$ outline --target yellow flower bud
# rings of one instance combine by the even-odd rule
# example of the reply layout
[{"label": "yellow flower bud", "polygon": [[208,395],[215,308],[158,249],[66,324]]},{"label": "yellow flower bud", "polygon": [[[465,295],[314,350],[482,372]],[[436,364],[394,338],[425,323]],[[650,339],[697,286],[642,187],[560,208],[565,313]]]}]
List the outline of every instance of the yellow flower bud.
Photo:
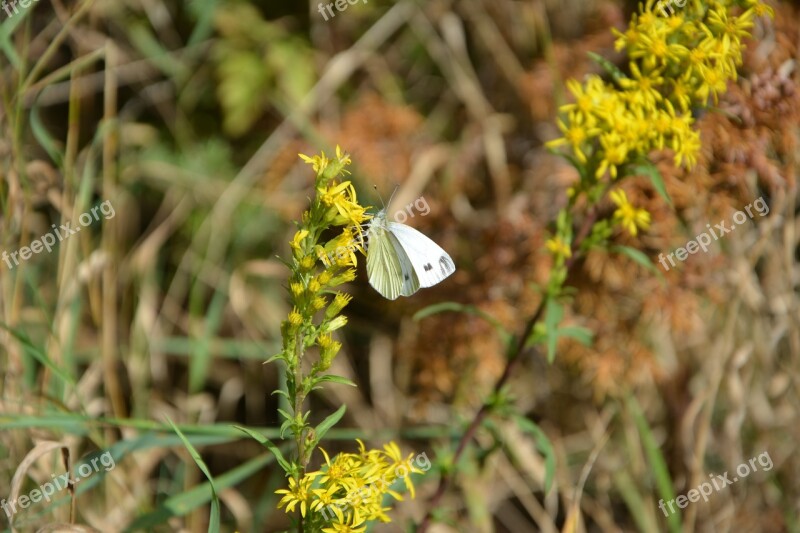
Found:
[{"label": "yellow flower bud", "polygon": [[312,279],[308,284],[308,288],[309,292],[313,294],[318,292],[321,288],[320,283],[316,279]]},{"label": "yellow flower bud", "polygon": [[289,324],[294,327],[300,327],[303,323],[303,319],[302,315],[298,312],[296,308],[295,308],[289,313],[288,318]]},{"label": "yellow flower bud", "polygon": [[338,293],[335,297],[333,301],[326,311],[325,315],[328,320],[339,314],[352,298],[352,297],[346,294],[342,293]]},{"label": "yellow flower bud", "polygon": [[299,282],[291,282],[289,285],[290,291],[295,298],[296,298],[303,294],[304,290],[303,284]]},{"label": "yellow flower bud", "polygon": [[313,256],[309,255],[305,255],[300,261],[300,266],[303,270],[307,271],[313,269],[316,262]]},{"label": "yellow flower bud", "polygon": [[324,296],[317,296],[312,299],[311,305],[312,309],[316,312],[324,308],[328,304]]}]

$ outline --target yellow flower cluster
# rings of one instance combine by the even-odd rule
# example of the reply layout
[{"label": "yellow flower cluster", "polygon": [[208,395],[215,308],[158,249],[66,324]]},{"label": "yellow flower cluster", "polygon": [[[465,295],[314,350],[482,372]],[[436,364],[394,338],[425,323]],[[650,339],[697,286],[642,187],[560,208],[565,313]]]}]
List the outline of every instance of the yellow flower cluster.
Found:
[{"label": "yellow flower cluster", "polygon": [[[346,167],[352,161],[337,145],[335,158],[329,160],[324,153],[311,157],[301,154],[301,158],[312,166],[317,174],[316,185],[316,197],[309,211],[304,212],[301,225],[290,242],[293,258],[289,290],[293,308],[283,326],[284,347],[282,354],[292,372],[297,363],[297,334],[304,329],[306,348],[312,344],[315,336],[320,349],[320,361],[314,365],[312,374],[328,370],[341,345],[330,338],[328,333],[345,325],[345,317],[337,316],[350,300],[350,296],[332,291],[336,286],[355,279],[357,259],[354,252],[361,249],[363,241],[361,226],[369,217],[365,208],[358,203],[355,190],[350,181],[338,181],[338,176],[347,173]],[[319,242],[324,231],[336,226],[344,228],[340,234],[327,242]],[[324,308],[325,312],[319,325],[315,326],[313,320],[316,314]],[[322,261],[324,268],[322,272],[317,271],[318,260]],[[333,301],[327,297],[332,294]]]},{"label": "yellow flower cluster", "polygon": [[275,492],[283,495],[278,507],[286,506],[286,512],[292,512],[298,507],[311,530],[329,533],[364,532],[371,521],[391,522],[386,512],[391,509],[382,506],[383,497],[387,494],[400,501],[403,496],[391,488],[396,481],[402,480],[408,492],[414,497],[414,487],[411,477],[411,473],[423,473],[412,463],[413,453],[404,458],[397,444],[393,442],[384,445],[383,450],[366,450],[362,441],[358,440],[359,453],[340,453],[331,460],[328,454],[320,448],[326,461],[319,471],[305,473],[299,481],[290,477],[288,489],[280,489]]},{"label": "yellow flower cluster", "polygon": [[758,0],[688,0],[683,8],[670,7],[669,12],[654,0],[647,0],[633,17],[626,32],[613,31],[617,35],[616,48],[627,52],[630,75],[624,75],[609,64],[604,64],[614,79],[614,84],[603,81],[599,76],[592,75],[582,84],[570,79],[566,84],[576,101],[560,108],[566,119],[557,121],[563,137],[547,143],[551,147],[567,144],[578,163],[591,170],[599,180],[607,171],[614,179],[623,165],[642,159],[653,150],[667,147],[673,150],[675,164],[693,167],[700,145],[699,134],[693,128],[692,107],[707,107],[710,97],[716,102],[717,96],[725,91],[727,82],[737,78],[736,68],[742,63],[743,38],[748,36],[755,17],[772,14],[771,9]]},{"label": "yellow flower cluster", "polygon": [[559,257],[567,258],[571,257],[572,253],[570,248],[568,244],[559,236],[554,236],[546,241],[545,246],[554,256]]},{"label": "yellow flower cluster", "polygon": [[616,189],[609,194],[612,202],[618,206],[613,215],[613,219],[633,236],[637,235],[639,229],[648,230],[651,220],[651,216],[649,212],[644,209],[634,207],[629,201],[625,192],[621,189]]}]

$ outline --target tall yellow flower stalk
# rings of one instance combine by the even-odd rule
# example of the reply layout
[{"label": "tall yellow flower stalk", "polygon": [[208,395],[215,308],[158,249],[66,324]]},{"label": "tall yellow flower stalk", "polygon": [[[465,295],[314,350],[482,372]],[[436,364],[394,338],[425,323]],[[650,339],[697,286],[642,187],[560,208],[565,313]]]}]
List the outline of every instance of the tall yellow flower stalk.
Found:
[{"label": "tall yellow flower stalk", "polygon": [[[311,413],[303,406],[309,394],[327,382],[355,385],[346,378],[328,373],[342,345],[333,337],[348,321],[341,313],[352,297],[338,290],[339,286],[356,278],[357,252],[364,253],[362,225],[372,217],[358,201],[354,187],[345,177],[350,159],[337,145],[335,158],[330,159],[323,153],[312,157],[299,155],[316,172],[315,195],[308,210],[304,213],[290,244],[292,256],[287,262],[290,272],[288,287],[291,310],[282,325],[282,351],[267,362],[280,360],[286,365],[286,390],[274,391],[286,398],[290,411],[278,409],[284,420],[280,432],[293,435],[296,452],[290,460],[286,459],[280,449],[260,435],[247,431],[271,450],[288,477],[288,487],[275,491],[282,496],[278,506],[290,513],[297,513],[297,531],[320,532],[362,532],[372,520],[389,521],[388,508],[382,506],[383,496],[387,494],[402,500],[398,485],[402,481],[413,496],[414,490],[410,475],[422,471],[412,463],[412,456],[403,457],[398,446],[392,441],[381,450],[367,450],[359,440],[359,454],[342,453],[331,459],[323,449],[324,462],[318,471],[306,471],[313,453],[326,433],[344,415],[345,405],[315,427],[310,424]],[[313,361],[305,361],[313,351],[318,353]],[[338,230],[337,234],[325,241],[326,236]]]},{"label": "tall yellow flower stalk", "polygon": [[[659,192],[667,198],[660,177],[647,158],[652,151],[668,149],[672,152],[675,165],[690,168],[695,165],[701,143],[692,113],[717,103],[719,95],[725,92],[728,82],[737,79],[737,69],[742,63],[743,39],[747,38],[757,16],[772,15],[772,9],[758,0],[687,0],[680,8],[676,2],[667,0],[648,0],[637,9],[626,31],[612,30],[617,37],[615,48],[626,52],[628,66],[626,74],[598,56],[594,57],[608,73],[608,81],[597,75],[588,75],[583,84],[573,79],[566,84],[575,101],[561,107],[558,126],[564,136],[547,143],[550,148],[565,147],[563,154],[579,171],[581,179],[569,192],[571,208],[582,194],[587,195],[590,206],[598,203],[612,185],[624,176],[642,174],[650,176]],[[605,242],[614,226],[634,235],[649,228],[650,213],[632,205],[622,189],[611,190],[610,198],[617,207],[611,219],[596,221],[590,235],[581,244],[585,248]],[[568,209],[565,218],[547,245],[558,265],[571,255],[571,217]]]},{"label": "tall yellow flower stalk", "polygon": [[[649,258],[636,249],[610,245],[613,233],[620,230],[634,236],[650,227],[651,213],[632,204],[619,184],[624,177],[646,174],[658,192],[669,202],[662,178],[648,156],[655,150],[671,150],[675,165],[690,168],[696,164],[701,140],[693,116],[717,101],[742,64],[743,41],[759,16],[772,16],[772,9],[758,0],[648,0],[639,6],[625,32],[615,31],[617,49],[626,53],[626,73],[598,55],[592,57],[606,70],[606,76],[590,75],[582,82],[571,80],[566,83],[573,101],[561,107],[558,123],[562,136],[546,144],[572,163],[579,175],[578,183],[568,189],[568,204],[558,213],[552,233],[545,246],[553,261],[544,297],[517,337],[502,331],[511,342],[506,366],[491,395],[471,421],[458,444],[451,462],[456,463],[489,415],[510,415],[505,388],[515,369],[535,345],[544,345],[549,362],[554,359],[558,340],[567,337],[586,344],[591,343],[592,332],[578,327],[560,327],[564,311],[565,283],[571,268],[591,247],[619,251],[651,269],[655,268]],[[436,510],[453,479],[452,472],[443,475],[417,532],[427,533]],[[532,421],[518,415],[513,419],[540,442],[546,439]],[[607,196],[617,209],[605,217],[599,207]],[[543,454],[551,447],[542,445]]]}]

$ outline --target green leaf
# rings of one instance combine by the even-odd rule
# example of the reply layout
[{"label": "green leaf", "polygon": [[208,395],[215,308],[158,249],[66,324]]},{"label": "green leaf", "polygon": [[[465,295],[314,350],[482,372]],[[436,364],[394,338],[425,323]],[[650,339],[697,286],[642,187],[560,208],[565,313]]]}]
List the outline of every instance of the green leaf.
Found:
[{"label": "green leaf", "polygon": [[505,328],[495,317],[472,305],[466,305],[455,302],[443,302],[423,308],[413,315],[413,320],[418,321],[429,316],[445,312],[458,312],[481,317],[492,325],[501,337],[504,343],[508,344],[512,337],[510,333]]},{"label": "green leaf", "polygon": [[618,83],[622,80],[628,79],[626,75],[615,65],[603,57],[593,52],[588,52],[588,56],[602,68]]},{"label": "green leaf", "polygon": [[[223,314],[227,300],[227,294],[219,289],[214,294],[208,308],[202,310],[205,320],[203,332],[198,337],[194,346],[194,352],[189,360],[189,390],[193,393],[199,392],[202,388],[209,372],[214,354],[211,344],[221,326]],[[199,320],[199,316],[194,317]]]},{"label": "green leaf", "polygon": [[648,504],[642,496],[638,487],[627,470],[621,469],[614,472],[613,477],[614,484],[627,507],[639,531],[659,531],[658,525],[655,523],[654,514],[648,511]]},{"label": "green leaf", "polygon": [[217,95],[223,109],[223,126],[226,132],[234,136],[240,136],[247,132],[262,115],[268,104],[268,95],[270,91],[271,71],[266,68],[261,54],[250,50],[236,50],[231,47],[220,46],[215,52],[219,82],[217,86]]},{"label": "green leaf", "polygon": [[188,3],[188,10],[196,20],[191,34],[187,42],[188,47],[194,45],[207,39],[213,32],[213,18],[217,8],[218,0],[190,0]]},{"label": "green leaf", "polygon": [[184,445],[199,468],[204,474],[208,480],[210,485],[212,495],[211,508],[208,530],[209,532],[218,533],[220,530],[220,504],[218,495],[213,478],[205,463],[197,451],[176,425],[172,421],[169,417],[165,418],[172,428],[181,439]]},{"label": "green leaf", "polygon": [[619,253],[626,256],[653,273],[663,280],[663,275],[659,269],[655,265],[646,254],[637,249],[628,246],[620,245],[615,245],[610,248],[611,251]]},{"label": "green leaf", "polygon": [[30,119],[31,130],[34,136],[41,146],[47,153],[53,162],[60,168],[63,164],[63,154],[56,141],[44,125],[41,119],[38,105],[34,104],[31,108]]},{"label": "green leaf", "polygon": [[648,161],[634,165],[630,170],[632,174],[646,176],[651,182],[653,186],[659,194],[667,203],[670,207],[674,207],[670,197],[666,189],[663,177],[656,166]]},{"label": "green leaf", "polygon": [[[210,484],[204,483],[184,492],[167,498],[152,512],[138,518],[124,530],[128,532],[151,531],[163,530],[154,526],[161,524],[167,524],[170,518],[176,516],[184,516],[193,510],[209,501],[213,495],[210,489]],[[219,476],[216,483],[218,487],[225,489],[234,487],[249,477],[265,471],[265,467],[273,462],[274,456],[269,453],[264,453],[239,466]],[[171,530],[168,526],[165,530]]]},{"label": "green leaf", "polygon": [[16,71],[19,70],[22,63],[20,57],[17,52],[17,48],[12,42],[11,37],[15,31],[29,15],[32,9],[25,9],[16,16],[6,18],[3,13],[1,19],[5,19],[0,24],[0,48]]},{"label": "green leaf", "polygon": [[[634,395],[629,394],[626,398],[626,404],[638,429],[643,447],[654,476],[659,495],[666,501],[675,499],[672,481],[665,460],[643,413]],[[682,530],[680,510],[667,516],[669,528],[672,533],[678,533]]]},{"label": "green leaf", "polygon": [[558,329],[559,337],[571,338],[584,345],[585,346],[591,346],[593,339],[593,333],[590,329],[578,326],[566,326]]},{"label": "green leaf", "polygon": [[286,460],[279,448],[266,437],[258,432],[242,426],[234,425],[233,427],[245,433],[263,445],[275,456],[276,460],[285,472],[291,472],[293,468],[290,462]]},{"label": "green leaf", "polygon": [[520,415],[516,415],[514,419],[522,431],[529,434],[535,439],[538,450],[542,453],[545,459],[545,493],[549,492],[555,474],[556,458],[555,452],[551,442],[542,429],[535,423],[529,419]]},{"label": "green leaf", "polygon": [[560,149],[556,148],[547,148],[547,151],[552,154],[563,158],[570,163],[573,167],[578,172],[582,182],[586,180],[587,172],[587,165],[582,163],[574,156]]},{"label": "green leaf", "polygon": [[348,385],[355,387],[357,387],[357,384],[350,380],[344,377],[336,375],[330,374],[328,375],[321,376],[315,379],[315,386],[317,383],[330,382]]},{"label": "green leaf", "polygon": [[343,404],[338,410],[327,417],[315,428],[315,439],[314,446],[323,439],[325,435],[343,416],[346,410],[346,405]]},{"label": "green leaf", "polygon": [[546,304],[545,315],[545,321],[547,352],[548,362],[552,363],[555,357],[556,347],[557,341],[559,336],[558,327],[563,317],[563,306],[551,297]]},{"label": "green leaf", "polygon": [[49,369],[57,376],[62,379],[64,383],[68,384],[75,389],[77,385],[68,372],[61,368],[50,359],[44,350],[35,345],[25,333],[9,327],[4,323],[0,322],[0,328],[4,329],[8,332],[23,345],[24,351],[34,359]]}]

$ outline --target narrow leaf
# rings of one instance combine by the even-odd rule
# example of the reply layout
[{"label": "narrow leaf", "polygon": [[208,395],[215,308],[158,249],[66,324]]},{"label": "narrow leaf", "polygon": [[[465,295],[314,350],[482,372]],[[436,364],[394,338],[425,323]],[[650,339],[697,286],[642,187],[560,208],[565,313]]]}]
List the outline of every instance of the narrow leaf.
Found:
[{"label": "narrow leaf", "polygon": [[545,324],[546,332],[547,354],[548,362],[552,363],[555,357],[556,347],[558,336],[558,327],[563,316],[563,306],[552,298],[548,300],[545,312]]},{"label": "narrow leaf", "polygon": [[646,176],[651,182],[653,186],[659,194],[667,203],[670,207],[674,207],[670,197],[666,189],[663,177],[656,166],[649,162],[644,162],[633,166],[631,170],[633,174]]},{"label": "narrow leaf", "polygon": [[327,417],[315,428],[316,440],[315,444],[323,439],[325,435],[343,416],[346,410],[346,406],[344,403],[338,410]]},{"label": "narrow leaf", "polygon": [[[666,462],[646,419],[635,397],[629,394],[626,399],[626,404],[631,414],[639,432],[644,450],[653,473],[659,494],[664,501],[675,500],[673,485]],[[671,533],[678,533],[682,530],[680,509],[668,516],[668,523]]]},{"label": "narrow leaf", "polygon": [[602,68],[618,83],[622,80],[627,79],[627,76],[615,65],[603,57],[593,52],[588,52],[589,57],[594,61]]},{"label": "narrow leaf", "polygon": [[542,429],[535,423],[531,420],[523,416],[518,415],[514,417],[521,430],[530,435],[535,439],[538,450],[543,454],[545,461],[545,493],[549,492],[554,478],[556,462],[556,457],[554,449],[549,439]]},{"label": "narrow leaf", "polygon": [[632,260],[663,279],[663,274],[655,265],[646,254],[637,249],[628,246],[620,245],[611,246],[611,250],[626,256]]},{"label": "narrow leaf", "polygon": [[559,336],[562,337],[571,338],[579,342],[585,346],[591,346],[593,338],[593,333],[590,329],[578,326],[568,326],[559,328]]},{"label": "narrow leaf", "polygon": [[212,533],[218,533],[220,530],[220,502],[213,478],[205,463],[197,451],[176,425],[172,421],[168,416],[166,420],[182,441],[184,445],[199,468],[204,474],[209,482],[212,494],[211,509],[209,520],[208,531]]},{"label": "narrow leaf", "polygon": [[285,458],[279,448],[266,437],[263,435],[255,431],[245,427],[234,425],[235,428],[245,433],[266,447],[271,452],[272,452],[280,466],[285,472],[289,472],[292,470],[292,466]]},{"label": "narrow leaf", "polygon": [[336,375],[330,374],[319,377],[316,379],[316,383],[330,382],[348,385],[352,386],[357,387],[357,384],[350,380],[344,377]]}]

